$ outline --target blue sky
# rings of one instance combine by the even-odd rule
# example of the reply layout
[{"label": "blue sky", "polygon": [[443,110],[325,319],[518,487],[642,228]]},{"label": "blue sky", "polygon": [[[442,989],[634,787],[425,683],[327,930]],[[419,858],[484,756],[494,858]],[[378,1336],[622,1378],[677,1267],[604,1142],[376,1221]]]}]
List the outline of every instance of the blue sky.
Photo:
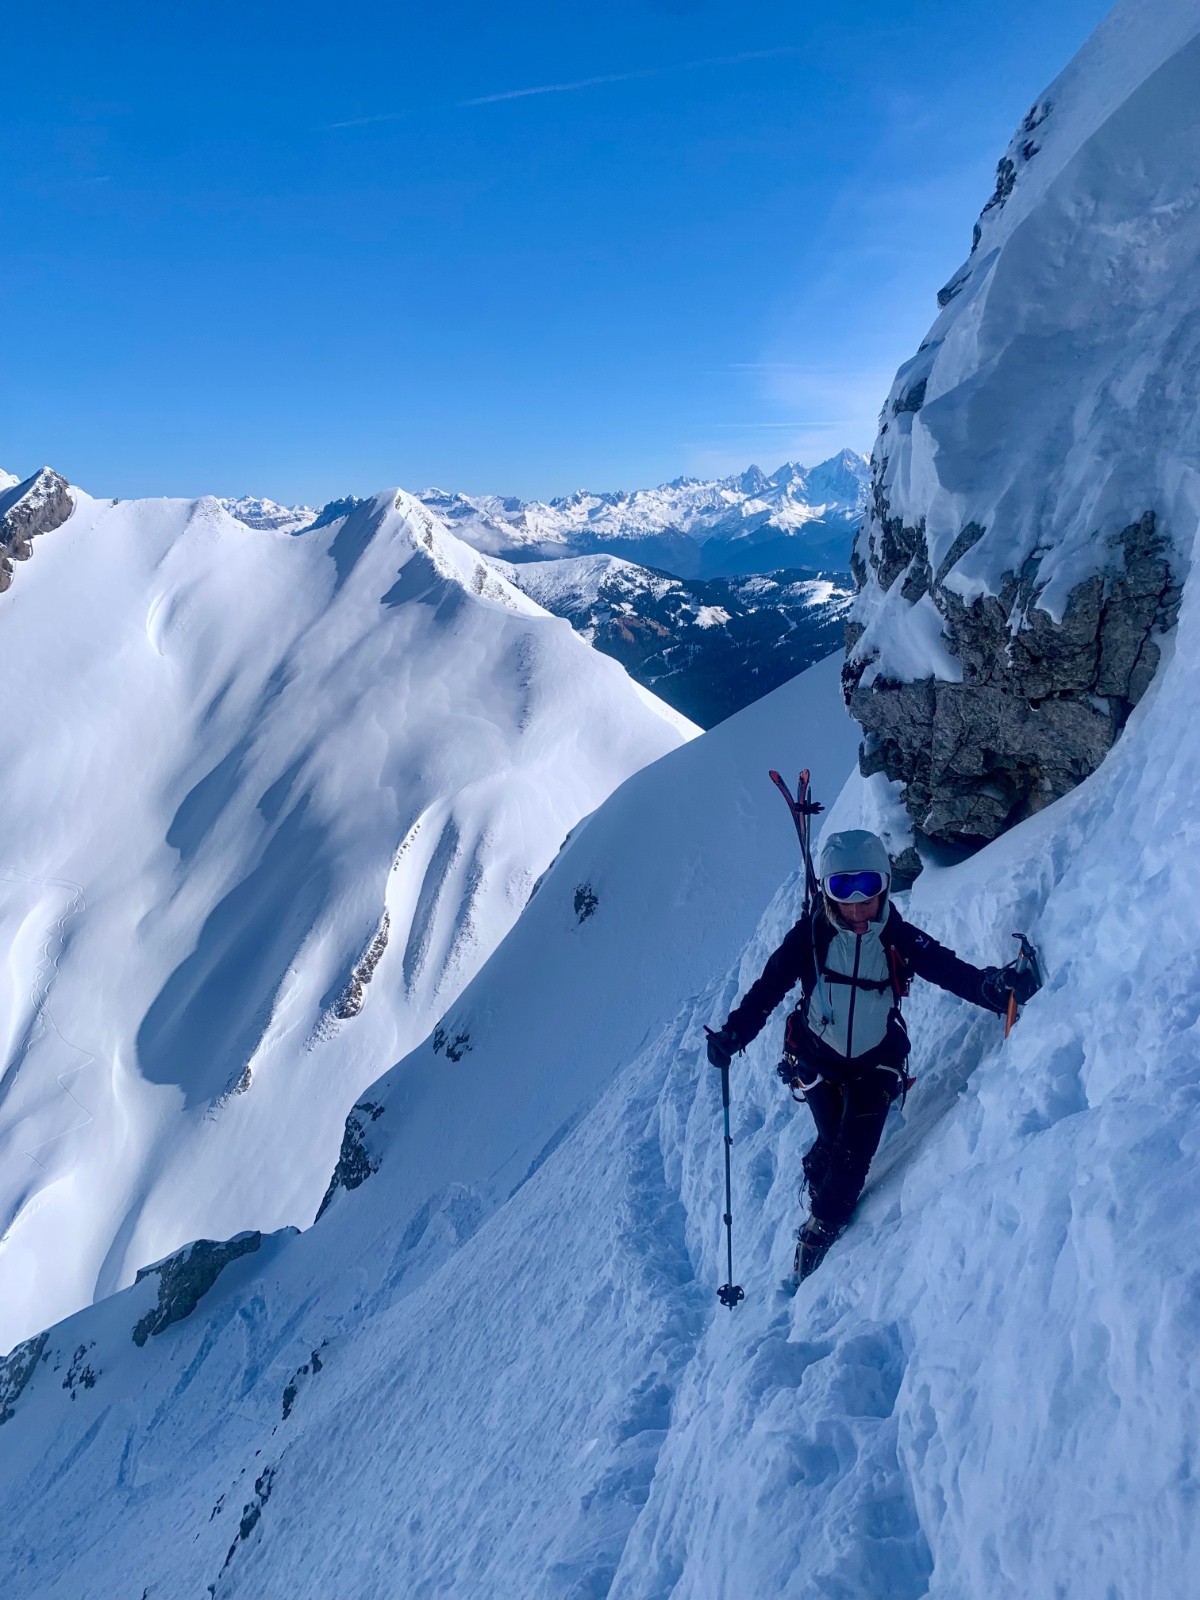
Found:
[{"label": "blue sky", "polygon": [[819,6],[775,0],[608,0],[608,4],[340,4],[66,5],[49,2],[7,13],[0,123],[0,301],[4,326],[0,397],[0,465],[23,474],[48,461],[97,494],[257,493],[313,503],[394,483],[542,496],[826,456],[845,443],[866,450],[889,378],[932,321],[935,292],[966,254],[973,222],[1015,123],[1108,9],[1096,0],[920,0]]}]

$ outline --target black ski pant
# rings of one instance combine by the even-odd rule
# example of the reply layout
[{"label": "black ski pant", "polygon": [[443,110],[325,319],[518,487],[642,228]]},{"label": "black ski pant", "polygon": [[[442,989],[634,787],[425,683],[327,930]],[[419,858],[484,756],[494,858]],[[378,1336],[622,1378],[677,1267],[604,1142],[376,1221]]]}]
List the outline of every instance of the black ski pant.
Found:
[{"label": "black ski pant", "polygon": [[803,1160],[812,1216],[830,1229],[841,1230],[849,1221],[866,1182],[869,1167],[879,1145],[890,1106],[901,1090],[901,1081],[894,1070],[868,1066],[843,1083],[823,1079],[804,1093],[816,1124],[817,1138]]}]

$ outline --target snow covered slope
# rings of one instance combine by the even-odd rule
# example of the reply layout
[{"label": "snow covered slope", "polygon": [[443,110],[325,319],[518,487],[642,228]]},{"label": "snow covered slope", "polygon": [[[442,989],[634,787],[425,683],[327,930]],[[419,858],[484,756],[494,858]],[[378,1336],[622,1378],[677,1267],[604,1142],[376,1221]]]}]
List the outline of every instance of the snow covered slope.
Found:
[{"label": "snow covered slope", "polygon": [[728,479],[710,481],[682,478],[654,489],[601,494],[582,491],[546,504],[492,496],[470,497],[433,488],[419,498],[455,532],[480,551],[514,560],[538,560],[607,552],[688,578],[765,572],[784,567],[847,567],[852,538],[865,505],[868,474],[866,459],[847,449],[811,470],[789,462],[769,477],[756,467]]},{"label": "snow covered slope", "polygon": [[0,945],[5,951],[0,1012],[0,1346],[131,1280],[135,1268],[197,1235],[310,1220],[328,1179],[348,1104],[383,1068],[421,1039],[509,928],[568,831],[631,772],[675,747],[694,730],[493,572],[408,496],[387,493],[301,537],[235,522],[214,500],[101,503],[75,490],[75,514],[41,539],[0,606],[0,662],[11,723],[0,780]]},{"label": "snow covered slope", "polygon": [[1200,502],[1200,9],[1181,0],[1124,0],[1030,110],[999,166],[996,189],[980,218],[970,259],[939,295],[944,309],[892,390],[875,450],[872,504],[858,547],[857,641],[848,666],[856,716],[868,731],[866,764],[903,783],[911,821],[930,838],[973,842],[990,837],[1069,789],[1102,761],[1154,673],[1162,636],[1174,623]]},{"label": "snow covered slope", "polygon": [[[507,1519],[515,1524],[502,1547],[571,1530],[569,1481],[601,1479],[623,1449],[640,1484],[665,1401],[636,1364],[645,1339],[677,1326],[678,1360],[686,1357],[709,1304],[708,1284],[684,1275],[683,1209],[661,1173],[654,1088],[614,1115],[613,1086],[632,1061],[653,1059],[690,1098],[713,1087],[696,1069],[695,1038],[679,1034],[680,995],[698,996],[736,964],[764,903],[791,868],[795,839],[765,769],[793,749],[817,750],[816,774],[829,794],[851,765],[855,734],[839,703],[832,660],[626,783],[570,840],[499,952],[449,1011],[440,1049],[436,1035],[374,1087],[359,1113],[380,1171],[352,1193],[338,1192],[319,1225],[298,1237],[269,1239],[228,1267],[193,1316],[135,1344],[132,1327],[157,1304],[158,1276],[72,1319],[61,1337],[83,1352],[65,1391],[54,1334],[2,1433],[0,1499],[12,1517],[10,1471],[28,1472],[25,1494],[36,1502],[45,1474],[57,1477],[67,1511],[50,1548],[30,1525],[9,1523],[0,1545],[0,1586],[11,1595],[102,1594],[120,1549],[132,1552],[138,1525],[159,1529],[126,1581],[185,1595],[215,1580],[253,1490],[279,1452],[284,1391],[296,1374],[289,1425],[348,1385],[373,1392],[372,1416],[410,1441],[382,1453],[358,1397],[345,1414],[365,1443],[348,1454],[340,1431],[301,1447],[343,1514],[359,1460],[377,1484],[352,1523],[360,1550],[330,1589],[319,1560],[301,1581],[289,1557],[277,1567],[278,1591],[353,1595],[448,1591],[469,1595],[567,1592],[540,1556],[523,1578],[503,1564],[485,1573],[477,1551]],[[448,1477],[459,1476],[460,1516],[444,1501],[424,1533],[382,1511],[379,1536],[412,1551],[384,1558],[372,1533],[382,1494],[442,1495]],[[467,1471],[461,1454],[496,1378],[512,1389],[494,1412],[499,1456]],[[590,1518],[606,1546],[636,1510],[615,1479]],[[118,1473],[137,1487],[137,1508],[103,1534],[92,1520]],[[628,1446],[580,1430],[596,1399],[627,1413]],[[625,1336],[597,1363],[596,1339],[613,1336],[612,1314],[646,1319],[634,1346]],[[96,1432],[72,1468],[56,1453],[78,1424]],[[44,1414],[60,1445],[35,1442],[44,1395],[67,1404]],[[179,1401],[152,1422],[159,1386],[180,1382]],[[15,1396],[18,1362],[0,1375],[0,1416]],[[428,1448],[440,1432],[447,1451],[423,1489]],[[466,1563],[458,1585],[431,1565],[436,1544],[449,1564]],[[102,1539],[84,1571],[75,1540]],[[608,1280],[628,1264],[630,1284],[614,1299]],[[565,1361],[546,1365],[546,1339],[561,1344]],[[123,1468],[110,1453],[119,1433],[129,1446]],[[561,1384],[591,1367],[574,1399]],[[560,1509],[538,1508],[539,1480]],[[512,1518],[512,1496],[527,1496],[526,1515]],[[235,1556],[225,1576],[248,1582]]]},{"label": "snow covered slope", "polygon": [[[1200,892],[1200,593],[1190,584],[1155,673],[1107,759],[1075,788],[957,866],[928,865],[906,907],[916,922],[976,961],[1003,961],[1018,927],[1040,944],[1049,978],[1006,1043],[996,1018],[928,989],[907,1002],[920,1083],[894,1116],[854,1226],[793,1301],[772,1290],[790,1258],[800,1160],[811,1126],[772,1074],[782,1018],[735,1064],[732,1211],[744,1305],[722,1310],[722,1142],[717,1079],[703,1061],[703,1025],[722,1019],[797,913],[790,825],[761,768],[810,758],[822,796],[850,764],[852,743],[829,662],[625,783],[572,837],[511,934],[449,1009],[443,1025],[363,1096],[349,1121],[331,1202],[315,1228],[193,1253],[18,1350],[0,1369],[0,1585],[19,1600],[107,1600],[113,1593],[389,1600],[398,1593],[532,1600],[730,1600],[779,1594],[792,1600],[1193,1600],[1200,1547],[1194,1443],[1200,1426],[1200,1280],[1193,1241],[1200,1198],[1200,972],[1194,911]],[[1185,118],[1196,115],[1195,7],[1122,5],[1062,82],[1077,157],[1096,181],[1060,192],[1063,209],[1103,214],[1107,195],[1187,150]],[[1033,483],[1046,465],[1010,391],[1002,347],[942,411],[941,463],[954,461],[952,414],[999,453],[1006,422]],[[1058,405],[1082,430],[1057,439],[1083,486],[1089,449],[1099,499],[1122,473],[1086,346],[1054,371]],[[1140,246],[1127,258],[1104,228],[1029,269],[1076,278],[1078,326],[1105,326],[1115,258],[1151,279],[1161,259],[1138,208]],[[1189,417],[1171,417],[1161,460],[1140,430],[1128,449],[1178,490],[1161,511],[1183,564],[1199,555]],[[1104,394],[1169,397],[1196,322],[1186,314],[1168,350],[1124,338],[1132,365]],[[875,820],[878,780],[850,776],[826,825]],[[1160,195],[1173,229],[1196,202],[1191,162]],[[959,457],[962,495],[990,493],[1005,465]],[[1048,578],[1098,554],[1067,539],[1047,550]],[[1024,351],[1070,350],[1069,327],[1040,332],[1034,318]]]},{"label": "snow covered slope", "polygon": [[[1018,925],[1042,945],[1050,979],[1005,1045],[997,1019],[934,991],[908,1002],[921,1082],[893,1121],[856,1224],[795,1300],[780,1298],[809,1123],[772,1074],[781,1019],[734,1066],[733,1216],[742,1307],[724,1311],[718,1080],[703,1061],[702,1024],[720,1020],[797,913],[789,823],[761,768],[812,750],[819,793],[852,758],[829,662],[630,781],[576,833],[510,936],[452,1010],[440,1052],[428,1042],[363,1097],[343,1170],[358,1182],[304,1235],[248,1241],[189,1317],[165,1325],[181,1297],[155,1274],[17,1353],[0,1373],[0,1497],[7,1511],[0,1580],[18,1600],[98,1600],[116,1592],[272,1597],[321,1592],[381,1600],[398,1592],[508,1597],[888,1596],[890,1600],[1191,1599],[1198,1551],[1191,1464],[1200,1412],[1193,1215],[1200,1200],[1200,981],[1190,907],[1200,892],[1200,750],[1189,730],[1200,687],[1200,605],[1186,597],[1176,652],[1099,774],[961,867],[928,870],[914,892],[911,916],[976,960],[1002,960]],[[857,820],[865,786],[851,777],[828,825]]]}]

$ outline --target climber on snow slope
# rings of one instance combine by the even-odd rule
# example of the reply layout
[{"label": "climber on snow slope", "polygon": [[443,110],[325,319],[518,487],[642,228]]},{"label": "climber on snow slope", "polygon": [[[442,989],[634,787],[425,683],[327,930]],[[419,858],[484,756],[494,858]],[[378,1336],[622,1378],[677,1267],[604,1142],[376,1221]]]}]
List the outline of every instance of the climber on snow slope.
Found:
[{"label": "climber on snow slope", "polygon": [[781,1075],[809,1105],[818,1135],[802,1161],[811,1215],[800,1231],[797,1278],[813,1270],[849,1221],[864,1186],[891,1104],[909,1085],[905,1067],[910,1047],[899,1005],[913,973],[997,1014],[1004,1014],[1011,992],[1022,1005],[1038,988],[1037,974],[1015,962],[1007,967],[976,968],[906,921],[890,901],[891,865],[884,843],[871,832],[854,830],[833,834],[822,847],[819,864],[820,901],[795,924],[719,1031],[708,1038],[709,1061],[722,1069],[759,1034],[773,1010],[798,982],[802,996],[787,1020]]}]

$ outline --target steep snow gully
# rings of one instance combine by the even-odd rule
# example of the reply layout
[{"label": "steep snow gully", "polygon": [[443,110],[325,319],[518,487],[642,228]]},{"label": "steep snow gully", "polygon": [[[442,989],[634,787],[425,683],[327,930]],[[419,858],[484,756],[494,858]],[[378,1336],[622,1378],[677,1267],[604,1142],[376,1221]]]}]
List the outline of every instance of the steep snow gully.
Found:
[{"label": "steep snow gully", "polygon": [[[117,1569],[133,1593],[236,1595],[735,1596],[1187,1596],[1191,1591],[1197,1382],[1192,1361],[1200,1286],[1192,1246],[1200,1126],[1200,974],[1191,919],[1163,914],[1200,893],[1200,757],[1188,725],[1200,686],[1200,607],[1189,593],[1172,655],[1105,766],[1073,794],[960,866],[927,870],[912,893],[912,917],[976,960],[1002,960],[1011,927],[1025,926],[1044,948],[1050,979],[1006,1045],[995,1020],[934,991],[909,1001],[921,1081],[892,1126],[855,1226],[795,1300],[780,1299],[808,1125],[773,1077],[775,1039],[766,1035],[735,1065],[734,1218],[745,1306],[721,1310],[719,1099],[700,1033],[755,973],[798,909],[787,823],[762,769],[782,745],[810,751],[824,793],[850,765],[853,731],[840,721],[832,661],[636,777],[574,835],[518,925],[454,1010],[472,1046],[453,1067],[427,1043],[372,1090],[371,1175],[304,1235],[277,1236],[227,1269],[193,1315],[137,1348],[130,1332],[154,1301],[154,1277],[53,1329],[10,1407],[0,1477],[9,1512],[0,1571],[9,1594],[111,1595]],[[827,825],[870,817],[872,785],[847,780]],[[580,923],[573,891],[593,883],[598,909]]]}]

